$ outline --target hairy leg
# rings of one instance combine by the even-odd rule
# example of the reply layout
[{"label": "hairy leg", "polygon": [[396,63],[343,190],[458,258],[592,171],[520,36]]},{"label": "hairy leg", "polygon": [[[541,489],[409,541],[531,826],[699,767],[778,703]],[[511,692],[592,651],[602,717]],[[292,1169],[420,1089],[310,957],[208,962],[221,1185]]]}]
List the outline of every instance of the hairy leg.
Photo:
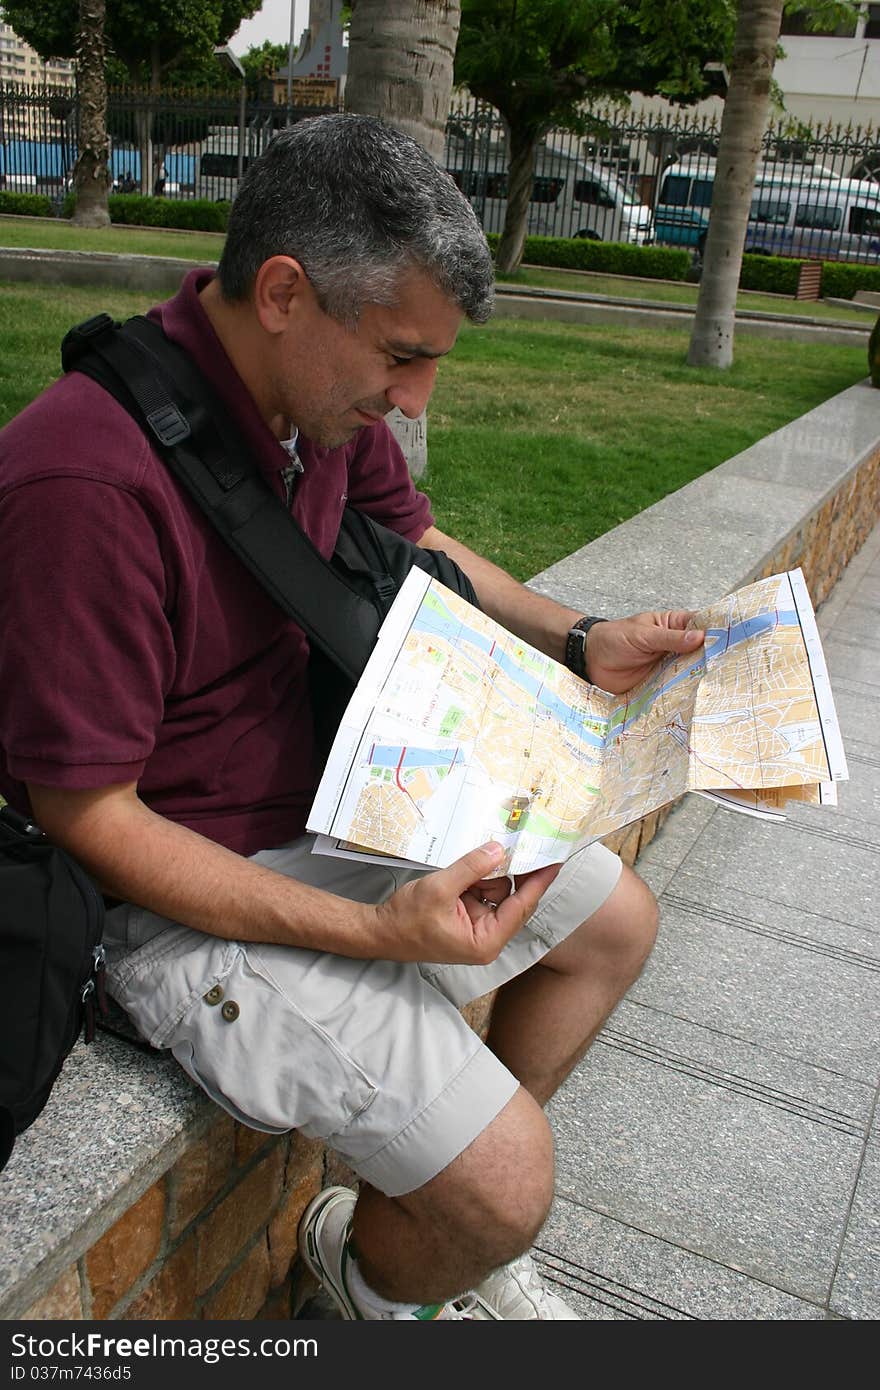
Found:
[{"label": "hairy leg", "polygon": [[657,921],[656,902],[646,885],[627,867],[607,901],[537,965],[498,989],[487,1043],[523,1084],[489,1127],[445,1169],[421,1189],[392,1199],[362,1181],[353,1224],[354,1244],[364,1278],[381,1296],[406,1302],[431,1303],[450,1298],[479,1283],[491,1271],[528,1249],[547,1215],[553,1192],[553,1145],[541,1107],[582,1056],[617,1003],[638,976],[654,942]]},{"label": "hairy leg", "polygon": [[550,1131],[542,1111],[521,1087],[488,1128],[437,1176],[418,1190],[394,1199],[361,1182],[353,1224],[353,1241],[361,1270],[368,1284],[386,1298],[413,1303],[436,1303],[456,1296],[478,1284],[490,1271],[518,1256],[529,1247],[547,1215],[553,1191],[553,1152]]}]

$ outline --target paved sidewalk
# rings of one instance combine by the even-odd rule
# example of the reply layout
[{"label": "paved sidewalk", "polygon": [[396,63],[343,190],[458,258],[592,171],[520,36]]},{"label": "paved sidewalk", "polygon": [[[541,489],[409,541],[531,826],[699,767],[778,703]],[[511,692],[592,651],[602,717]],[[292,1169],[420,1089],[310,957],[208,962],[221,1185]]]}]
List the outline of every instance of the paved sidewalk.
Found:
[{"label": "paved sidewalk", "polygon": [[880,1126],[876,1114],[880,1059],[880,699],[880,525],[818,614],[850,771],[835,808],[796,807],[782,825],[738,815],[691,794],[675,812],[636,866],[659,896],[662,930],[648,967],[551,1105],[558,1157],[557,1199],[535,1250],[540,1266],[586,1319],[874,1319],[880,1316]]}]

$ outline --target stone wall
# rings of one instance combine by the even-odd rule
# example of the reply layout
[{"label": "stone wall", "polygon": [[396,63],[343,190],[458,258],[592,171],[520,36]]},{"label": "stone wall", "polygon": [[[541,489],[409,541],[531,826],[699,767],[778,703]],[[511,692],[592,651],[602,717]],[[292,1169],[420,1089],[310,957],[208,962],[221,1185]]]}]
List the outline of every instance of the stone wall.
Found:
[{"label": "stone wall", "polygon": [[170,1170],[148,1188],[83,1255],[66,1268],[47,1291],[19,1315],[27,1319],[131,1319],[136,1320],[289,1318],[291,1314],[291,1262],[295,1253],[297,1223],[304,1207],[326,1179],[324,1146],[294,1134],[279,1138],[252,1131],[215,1110],[202,1131],[192,1135],[184,1152]]},{"label": "stone wall", "polygon": [[[326,1183],[351,1181],[351,1175],[321,1145],[294,1134],[276,1138],[245,1129],[220,1113],[177,1072],[157,1080],[158,1060],[120,1054],[102,1061],[90,1047],[65,1069],[48,1108],[22,1140],[0,1184],[0,1238],[10,1257],[10,1278],[0,1285],[0,1318],[75,1319],[287,1318],[312,1291],[294,1259],[298,1220],[309,1199]],[[880,396],[858,386],[830,403],[829,438],[839,439],[838,456],[815,468],[809,489],[803,440],[815,441],[825,406],[784,430],[537,577],[531,585],[588,611],[603,611],[588,598],[604,582],[608,613],[633,611],[628,587],[651,588],[638,566],[670,601],[690,603],[721,595],[751,579],[801,565],[817,607],[880,517]],[[51,1168],[44,1157],[70,1146],[77,1154],[77,1136],[59,1128],[66,1098],[81,1122],[83,1149],[94,1144],[95,1112],[81,1102],[90,1091],[100,1094],[111,1122],[101,1167],[104,1196],[88,1208],[89,1183],[68,1194],[65,1229],[47,1233],[41,1194],[64,1199],[71,1157]],[[631,865],[665,820],[669,806],[606,841]],[[724,548],[729,536],[717,528],[718,497],[733,498],[749,519],[740,546]],[[684,566],[698,546],[684,547],[683,526],[701,527],[701,519],[714,541],[702,565]],[[466,1011],[472,1027],[484,1034],[492,1004],[488,996]],[[143,1116],[158,1109],[161,1135],[143,1134]],[[786,458],[802,465],[784,485],[779,479]],[[766,515],[771,495],[778,511],[769,530]],[[840,419],[858,423],[844,439]],[[755,477],[764,465],[768,492]],[[755,482],[750,514],[746,483]],[[119,1116],[123,1103],[132,1110],[129,1122]],[[645,550],[644,536],[653,537],[654,553]]]}]

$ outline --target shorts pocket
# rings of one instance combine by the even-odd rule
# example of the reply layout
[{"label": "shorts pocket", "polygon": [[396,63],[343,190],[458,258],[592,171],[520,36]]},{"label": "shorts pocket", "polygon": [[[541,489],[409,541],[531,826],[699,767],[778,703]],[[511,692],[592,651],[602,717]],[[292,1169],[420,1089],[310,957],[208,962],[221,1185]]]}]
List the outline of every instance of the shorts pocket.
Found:
[{"label": "shorts pocket", "polygon": [[192,1001],[164,1040],[184,1069],[213,1099],[237,1119],[254,1128],[277,1133],[296,1128],[308,1136],[325,1139],[347,1126],[375,1098],[376,1088],[362,1069],[314,1019],[308,1017],[276,982],[257,949],[236,944],[227,968],[204,995]]},{"label": "shorts pocket", "polygon": [[195,1001],[202,998],[228,972],[238,947],[236,943],[203,934],[155,916],[155,923],[165,923],[164,927],[137,949],[132,951],[108,970],[107,985],[112,996],[126,1012],[142,1034],[155,1048],[168,1048],[168,1039],[179,1021]]}]

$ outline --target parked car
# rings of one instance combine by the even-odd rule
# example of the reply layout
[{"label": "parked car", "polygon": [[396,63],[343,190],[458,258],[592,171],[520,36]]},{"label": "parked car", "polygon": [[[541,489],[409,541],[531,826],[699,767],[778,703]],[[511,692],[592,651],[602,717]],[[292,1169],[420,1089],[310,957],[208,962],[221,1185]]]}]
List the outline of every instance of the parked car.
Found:
[{"label": "parked car", "polygon": [[[804,258],[874,263],[880,258],[880,185],[868,179],[857,180],[842,178],[827,169],[810,165],[790,165],[783,171],[770,170],[765,164],[759,171],[754,187],[744,247],[749,252]],[[692,246],[702,253],[706,239],[715,173],[715,160],[702,159],[677,161],[664,172],[654,213],[656,240],[661,243]]]},{"label": "parked car", "polygon": [[[653,239],[652,213],[607,167],[577,159],[548,146],[538,150],[527,223],[528,234],[647,244]],[[507,207],[508,175],[506,149],[499,144],[458,153],[453,149],[447,157],[447,169],[473,205],[486,232],[499,232],[503,228]]]}]

